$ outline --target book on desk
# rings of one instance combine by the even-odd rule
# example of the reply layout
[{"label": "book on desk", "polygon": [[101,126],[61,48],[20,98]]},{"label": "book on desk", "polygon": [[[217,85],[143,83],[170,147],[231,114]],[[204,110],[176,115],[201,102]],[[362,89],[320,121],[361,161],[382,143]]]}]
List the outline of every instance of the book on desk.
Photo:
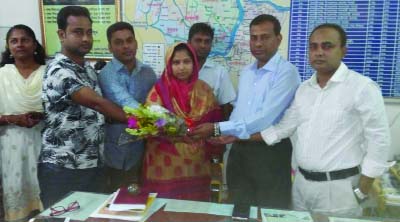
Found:
[{"label": "book on desk", "polygon": [[126,187],[121,187],[123,188],[118,189],[115,194],[110,204],[110,210],[116,211],[133,210],[145,210],[148,200],[150,196],[154,196],[155,194],[142,193],[136,194],[131,194]]},{"label": "book on desk", "polygon": [[131,221],[140,221],[145,215],[147,209],[151,206],[155,199],[158,193],[140,194],[134,195],[124,191],[120,188],[117,192],[112,195],[97,209],[89,217],[96,218],[100,218],[115,219]]}]

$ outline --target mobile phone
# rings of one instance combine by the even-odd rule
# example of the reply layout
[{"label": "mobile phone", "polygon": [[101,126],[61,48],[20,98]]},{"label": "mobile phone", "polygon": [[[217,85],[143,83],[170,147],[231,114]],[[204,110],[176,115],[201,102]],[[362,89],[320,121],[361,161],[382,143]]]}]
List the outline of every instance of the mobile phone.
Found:
[{"label": "mobile phone", "polygon": [[246,204],[235,204],[233,209],[232,218],[233,221],[247,221],[249,219],[250,213],[250,205]]}]

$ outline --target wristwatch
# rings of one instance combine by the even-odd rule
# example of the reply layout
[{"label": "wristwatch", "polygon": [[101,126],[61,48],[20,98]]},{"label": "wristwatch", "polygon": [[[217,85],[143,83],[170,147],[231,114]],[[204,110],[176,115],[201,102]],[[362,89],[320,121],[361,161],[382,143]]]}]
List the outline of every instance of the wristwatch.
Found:
[{"label": "wristwatch", "polygon": [[221,133],[219,123],[214,123],[213,128],[214,126],[214,135],[212,136],[217,137],[221,136]]},{"label": "wristwatch", "polygon": [[353,191],[358,201],[361,202],[365,201],[368,197],[368,195],[364,194],[358,187],[353,190]]}]

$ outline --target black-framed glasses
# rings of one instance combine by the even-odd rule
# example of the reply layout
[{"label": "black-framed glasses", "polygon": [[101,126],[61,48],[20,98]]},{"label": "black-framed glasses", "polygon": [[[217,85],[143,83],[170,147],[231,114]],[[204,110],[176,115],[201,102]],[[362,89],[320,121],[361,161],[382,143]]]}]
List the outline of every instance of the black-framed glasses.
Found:
[{"label": "black-framed glasses", "polygon": [[80,205],[79,205],[78,201],[73,201],[75,202],[71,202],[66,208],[62,206],[58,206],[52,207],[50,209],[51,211],[50,216],[58,216],[63,214],[67,212],[76,211],[74,210],[80,209]]}]

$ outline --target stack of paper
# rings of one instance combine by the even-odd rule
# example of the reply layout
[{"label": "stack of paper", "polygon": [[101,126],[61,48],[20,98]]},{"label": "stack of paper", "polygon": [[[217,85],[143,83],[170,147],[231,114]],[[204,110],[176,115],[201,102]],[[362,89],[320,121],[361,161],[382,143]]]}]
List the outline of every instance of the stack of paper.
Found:
[{"label": "stack of paper", "polygon": [[[145,215],[147,210],[151,205],[154,201],[158,193],[151,193],[145,196],[147,197],[143,198],[141,194],[138,194],[136,198],[131,199],[131,197],[127,198],[125,197],[122,198],[120,196],[127,195],[123,192],[121,195],[120,190],[114,194],[110,195],[110,197],[90,216],[96,218],[102,218],[117,219],[131,221],[138,221],[142,219]],[[117,204],[122,199],[123,204]],[[128,198],[132,202],[125,202]],[[144,198],[144,205],[141,203]],[[114,204],[113,208],[110,207]],[[114,202],[117,200],[117,203]]]}]

